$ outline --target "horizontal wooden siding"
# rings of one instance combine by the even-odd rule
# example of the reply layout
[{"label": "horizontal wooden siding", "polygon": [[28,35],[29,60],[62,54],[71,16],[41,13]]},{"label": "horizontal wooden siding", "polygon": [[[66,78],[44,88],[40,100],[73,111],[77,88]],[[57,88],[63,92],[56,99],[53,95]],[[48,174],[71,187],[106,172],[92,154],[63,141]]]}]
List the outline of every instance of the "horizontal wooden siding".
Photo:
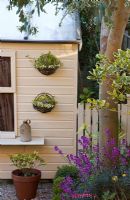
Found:
[{"label": "horizontal wooden siding", "polygon": [[[45,139],[45,146],[26,146],[22,147],[18,146],[0,146],[0,178],[11,178],[11,170],[15,168],[10,164],[9,155],[11,154],[21,152],[30,152],[36,149],[40,154],[46,161],[46,166],[42,169],[42,178],[49,179],[53,178],[57,168],[65,163],[65,160],[55,153],[54,148],[55,145],[59,145],[62,150],[66,153],[75,153],[76,135],[76,112],[77,82],[77,70],[78,44],[36,44],[4,43],[0,43],[0,49],[11,51],[11,50],[16,52],[16,84],[17,92],[16,90],[17,98],[17,115],[18,135],[19,133],[19,127],[24,119],[31,119],[32,134],[33,136],[44,137]],[[57,70],[55,74],[48,76],[43,75],[33,67],[33,59],[46,52],[50,51],[57,56],[58,56],[63,64],[62,68]],[[54,110],[50,113],[43,114],[34,110],[32,106],[32,100],[37,94],[43,92],[48,92],[55,96],[57,104]]]}]

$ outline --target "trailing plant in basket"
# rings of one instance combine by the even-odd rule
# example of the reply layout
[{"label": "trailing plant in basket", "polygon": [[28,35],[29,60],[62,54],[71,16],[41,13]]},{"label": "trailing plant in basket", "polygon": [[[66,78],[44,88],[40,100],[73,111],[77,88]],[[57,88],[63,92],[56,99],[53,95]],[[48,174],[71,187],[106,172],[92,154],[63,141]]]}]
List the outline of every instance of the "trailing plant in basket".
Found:
[{"label": "trailing plant in basket", "polygon": [[36,69],[37,69],[42,73],[46,75],[47,75],[51,74],[55,72],[57,68],[61,67],[62,65],[61,61],[55,56],[50,52],[46,53],[48,54],[43,54],[39,57],[36,59],[35,58],[34,65]]},{"label": "trailing plant in basket", "polygon": [[43,113],[50,112],[55,106],[56,102],[54,98],[51,94],[47,93],[42,93],[38,95],[37,95],[35,99],[33,101],[33,105],[34,109],[38,110],[38,111]]},{"label": "trailing plant in basket", "polygon": [[10,158],[14,166],[15,166],[20,170],[20,174],[18,175],[23,176],[31,176],[36,175],[30,170],[32,169],[38,167],[36,166],[41,166],[45,165],[45,163],[43,159],[37,154],[39,153],[35,151],[32,153],[24,153],[14,154],[10,156]]}]

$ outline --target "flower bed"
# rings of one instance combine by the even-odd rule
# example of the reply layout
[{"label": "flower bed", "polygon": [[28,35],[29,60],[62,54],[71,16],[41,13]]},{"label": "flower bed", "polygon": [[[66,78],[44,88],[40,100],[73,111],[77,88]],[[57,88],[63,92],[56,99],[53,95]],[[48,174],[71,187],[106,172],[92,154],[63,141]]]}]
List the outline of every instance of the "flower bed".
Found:
[{"label": "flower bed", "polygon": [[75,166],[78,171],[78,174],[76,178],[73,178],[70,174],[63,177],[59,184],[60,192],[60,200],[71,200],[75,199],[77,200],[82,199],[86,200],[90,199],[111,200],[130,200],[130,194],[129,190],[130,184],[130,149],[127,145],[125,140],[122,141],[120,147],[117,147],[115,140],[111,136],[109,129],[106,130],[107,138],[107,143],[106,147],[102,148],[99,154],[99,149],[98,145],[92,144],[91,139],[87,137],[82,136],[79,141],[80,145],[84,148],[78,152],[78,155],[68,154],[70,155],[64,155],[61,149],[55,146],[55,150],[66,159],[67,159],[70,165]]}]

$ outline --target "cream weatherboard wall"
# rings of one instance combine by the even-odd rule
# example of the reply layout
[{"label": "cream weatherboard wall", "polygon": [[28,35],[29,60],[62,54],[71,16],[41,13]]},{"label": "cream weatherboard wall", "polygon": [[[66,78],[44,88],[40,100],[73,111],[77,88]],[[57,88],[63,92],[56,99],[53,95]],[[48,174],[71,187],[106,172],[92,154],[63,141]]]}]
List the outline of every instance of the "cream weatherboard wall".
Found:
[{"label": "cream weatherboard wall", "polygon": [[[16,121],[18,129],[16,134],[19,134],[19,128],[23,120],[27,119],[31,119],[32,134],[33,136],[44,137],[45,139],[45,145],[41,146],[0,146],[0,179],[11,178],[11,172],[14,168],[11,164],[9,159],[9,155],[14,153],[23,152],[31,152],[36,149],[40,154],[46,161],[46,165],[42,170],[42,178],[49,179],[53,178],[57,167],[63,165],[66,161],[54,151],[54,146],[57,145],[66,153],[74,153],[76,148],[76,131],[77,95],[77,77],[78,55],[78,43],[67,44],[57,43],[58,44],[50,43],[16,43],[0,42],[0,51],[11,51],[15,52],[16,76],[16,116],[17,121]],[[63,66],[62,68],[57,70],[55,74],[48,76],[43,75],[38,71],[34,68],[32,63],[33,59],[37,57],[43,53],[48,53],[46,52],[50,51],[61,59]],[[53,111],[49,113],[43,114],[34,110],[32,106],[32,100],[37,94],[42,92],[48,92],[55,96],[57,103],[56,107]]]}]

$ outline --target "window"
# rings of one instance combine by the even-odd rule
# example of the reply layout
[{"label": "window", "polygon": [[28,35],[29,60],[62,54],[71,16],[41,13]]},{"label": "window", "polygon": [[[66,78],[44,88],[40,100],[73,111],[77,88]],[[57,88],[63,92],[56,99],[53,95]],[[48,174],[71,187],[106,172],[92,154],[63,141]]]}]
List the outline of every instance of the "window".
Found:
[{"label": "window", "polygon": [[1,53],[0,51],[0,138],[13,138],[15,137],[16,129],[16,97],[15,78],[15,53],[13,52],[2,51]]}]

